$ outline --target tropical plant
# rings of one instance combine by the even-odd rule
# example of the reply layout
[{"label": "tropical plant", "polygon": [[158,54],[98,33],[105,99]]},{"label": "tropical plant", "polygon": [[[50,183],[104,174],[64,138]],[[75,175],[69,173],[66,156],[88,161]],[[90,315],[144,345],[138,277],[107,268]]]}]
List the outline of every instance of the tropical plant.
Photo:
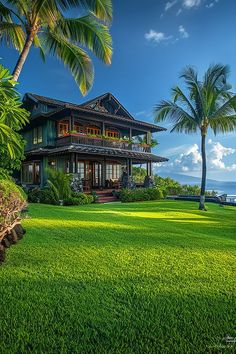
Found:
[{"label": "tropical plant", "polygon": [[26,110],[21,107],[20,95],[15,89],[16,82],[15,82],[10,74],[9,70],[0,65],[0,176],[6,178],[7,173],[12,169],[20,167],[20,162],[23,157],[24,140],[18,132],[28,121],[29,114]]},{"label": "tropical plant", "polygon": [[[94,73],[91,59],[83,48],[86,47],[90,50],[100,59],[107,64],[111,64],[112,48],[111,38],[107,24],[112,18],[112,5],[111,0],[36,0],[32,1],[26,0],[2,0],[0,3],[0,42],[4,41],[8,46],[12,46],[21,52],[13,72],[14,81],[17,81],[30,50],[32,46],[39,48],[41,55],[44,61],[46,52],[56,56],[69,68],[76,82],[79,86],[82,94],[86,94],[93,82]],[[87,13],[83,16],[78,18],[65,18],[64,13],[73,8],[78,12],[83,13]]]},{"label": "tropical plant", "polygon": [[183,78],[186,85],[187,93],[185,93],[179,86],[172,88],[172,101],[163,101],[155,107],[155,120],[158,122],[169,119],[173,125],[171,132],[197,133],[201,134],[202,173],[201,191],[199,209],[205,210],[206,167],[206,137],[210,127],[215,134],[220,133],[225,133],[235,131],[236,127],[236,95],[230,91],[232,86],[228,83],[229,67],[219,64],[209,66],[204,76],[202,81],[199,80],[197,71],[192,67],[186,67],[180,77]]},{"label": "tropical plant", "polygon": [[[150,145],[152,148],[158,145],[158,141],[157,140],[153,138],[152,134],[150,134],[148,138],[147,138],[146,134],[145,136],[136,136],[136,140],[137,140],[139,144],[148,145]],[[150,143],[147,142],[148,139]]]},{"label": "tropical plant", "polygon": [[59,170],[49,169],[47,170],[48,174],[48,179],[47,181],[48,185],[54,194],[57,200],[59,201],[63,201],[71,196],[71,189],[70,184],[71,180],[71,176]]}]

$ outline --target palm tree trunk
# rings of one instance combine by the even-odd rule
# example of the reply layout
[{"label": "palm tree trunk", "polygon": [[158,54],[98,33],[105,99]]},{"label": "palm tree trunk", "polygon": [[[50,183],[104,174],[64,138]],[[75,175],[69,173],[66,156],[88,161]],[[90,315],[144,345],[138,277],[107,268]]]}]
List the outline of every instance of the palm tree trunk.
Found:
[{"label": "palm tree trunk", "polygon": [[199,206],[199,210],[206,210],[205,205],[205,197],[206,179],[206,171],[207,173],[206,164],[206,134],[204,133],[202,133],[201,138],[201,145],[202,163],[202,175],[201,186],[200,201]]},{"label": "palm tree trunk", "polygon": [[36,33],[32,32],[28,34],[27,35],[26,42],[20,55],[17,62],[12,74],[15,81],[17,81],[22,70],[24,64],[26,60],[33,42],[35,34]]}]

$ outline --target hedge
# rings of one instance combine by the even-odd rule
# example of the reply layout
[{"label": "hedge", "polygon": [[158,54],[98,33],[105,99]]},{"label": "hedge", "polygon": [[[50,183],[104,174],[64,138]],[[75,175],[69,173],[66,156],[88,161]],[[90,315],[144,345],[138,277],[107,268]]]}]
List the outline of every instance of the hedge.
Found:
[{"label": "hedge", "polygon": [[118,196],[121,201],[124,202],[146,201],[151,200],[155,200],[162,199],[163,197],[162,191],[154,187],[155,188],[147,188],[127,189],[123,189],[120,191]]}]

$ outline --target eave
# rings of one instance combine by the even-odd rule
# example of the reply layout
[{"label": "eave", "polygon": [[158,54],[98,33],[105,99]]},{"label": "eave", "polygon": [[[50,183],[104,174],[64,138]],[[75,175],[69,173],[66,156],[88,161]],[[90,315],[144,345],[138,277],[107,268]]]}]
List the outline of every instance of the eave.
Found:
[{"label": "eave", "polygon": [[161,157],[150,153],[146,153],[138,152],[127,150],[111,148],[96,147],[92,147],[89,145],[73,144],[71,145],[54,148],[41,148],[34,150],[29,151],[24,154],[27,156],[46,156],[63,154],[68,153],[75,153],[104,156],[112,158],[116,157],[123,158],[132,158],[133,160],[137,160],[157,162],[167,162],[168,160],[167,158]]}]

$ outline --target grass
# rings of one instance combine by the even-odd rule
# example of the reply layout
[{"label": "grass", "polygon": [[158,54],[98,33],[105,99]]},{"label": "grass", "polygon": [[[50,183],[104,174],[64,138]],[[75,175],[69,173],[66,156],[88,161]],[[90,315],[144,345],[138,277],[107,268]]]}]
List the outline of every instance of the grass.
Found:
[{"label": "grass", "polygon": [[24,225],[27,229],[27,234],[21,242],[9,250],[6,262],[0,269],[0,288],[1,310],[0,324],[1,338],[0,353],[176,353],[235,352],[236,344],[226,344],[223,339],[226,335],[236,337],[235,322],[235,270],[236,250],[235,246],[236,224],[236,209],[210,204],[207,212],[197,211],[197,204],[188,202],[162,201],[130,204],[112,204],[75,207],[61,207],[37,205],[30,205],[30,218],[24,220]]}]

